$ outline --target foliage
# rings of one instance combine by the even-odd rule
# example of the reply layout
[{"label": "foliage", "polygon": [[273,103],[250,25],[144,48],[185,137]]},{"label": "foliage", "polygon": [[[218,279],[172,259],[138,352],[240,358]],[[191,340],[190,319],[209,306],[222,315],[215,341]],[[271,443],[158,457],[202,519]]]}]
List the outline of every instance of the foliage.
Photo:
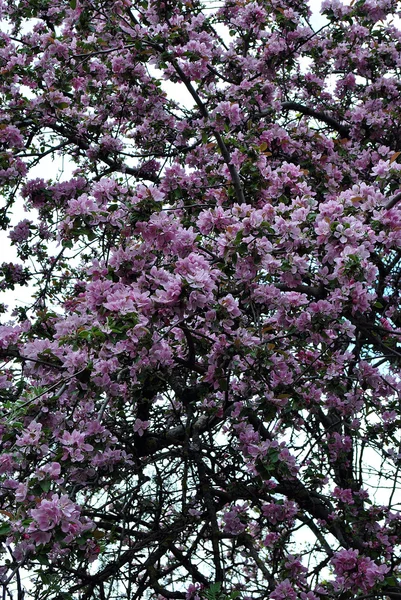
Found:
[{"label": "foliage", "polygon": [[[400,597],[401,520],[399,511],[401,395],[400,365],[401,189],[400,143],[401,37],[396,18],[400,3],[392,0],[323,1],[324,25],[314,30],[305,0],[226,0],[214,3],[184,0],[0,0],[0,140],[1,224],[19,258],[0,266],[2,290],[28,285],[35,292],[31,304],[3,316],[0,331],[0,495],[1,583],[4,598],[64,599],[311,600]],[[16,206],[23,201],[26,215],[15,223]],[[62,157],[67,171],[58,178],[57,163]],[[46,165],[46,175],[36,176],[39,165]]]}]

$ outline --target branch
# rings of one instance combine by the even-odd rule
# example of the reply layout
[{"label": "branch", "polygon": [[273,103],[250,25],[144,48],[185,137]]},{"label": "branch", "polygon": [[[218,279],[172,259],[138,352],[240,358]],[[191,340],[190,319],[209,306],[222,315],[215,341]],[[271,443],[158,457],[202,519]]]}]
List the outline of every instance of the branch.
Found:
[{"label": "branch", "polygon": [[215,568],[215,582],[224,582],[224,572],[220,557],[220,551],[218,535],[219,530],[217,518],[216,509],[207,476],[206,469],[201,456],[200,451],[196,449],[197,445],[200,449],[199,438],[199,431],[195,429],[192,453],[197,466],[201,491],[208,514],[209,519],[211,526],[211,540],[213,551],[213,556]]},{"label": "branch", "polygon": [[323,299],[327,296],[327,292],[325,290],[323,285],[318,286],[320,287],[305,285],[307,284],[302,284],[294,286],[290,286],[283,284],[277,283],[273,283],[274,286],[281,291],[286,292],[294,292],[303,293],[307,295],[312,296],[317,299]]},{"label": "branch", "polygon": [[312,108],[306,107],[296,102],[285,102],[281,105],[283,110],[294,110],[300,112],[306,116],[310,116],[315,118],[325,123],[334,129],[344,137],[349,137],[350,133],[350,127],[343,125],[335,119],[329,115],[325,113]]},{"label": "branch", "polygon": [[398,192],[393,198],[389,200],[387,204],[384,206],[385,210],[389,210],[395,206],[401,199],[401,192]]},{"label": "branch", "polygon": [[[118,162],[113,160],[107,155],[105,153],[101,153],[98,157],[102,162],[108,165],[111,169],[132,176],[139,177],[153,182],[154,183],[159,183],[160,178],[156,175],[147,174],[145,178],[141,174],[141,168],[130,167],[122,162]],[[83,151],[87,151],[91,145],[76,132],[70,131],[65,127],[56,123],[52,123],[49,127],[57,133],[66,137],[69,142],[74,144]]]},{"label": "branch", "polygon": [[169,547],[170,550],[175,557],[186,569],[191,576],[197,581],[202,584],[206,587],[209,585],[209,581],[196,567],[184,553],[175,546],[172,543]]},{"label": "branch", "polygon": [[[238,173],[231,161],[231,156],[222,137],[217,131],[213,131],[213,134],[216,140],[224,160],[229,170],[234,187],[237,199],[240,204],[246,203],[241,181]],[[209,114],[198,93],[193,86],[191,81],[185,74],[175,60],[171,60],[171,63],[185,85],[198,106],[203,117],[207,119]]]},{"label": "branch", "polygon": [[100,582],[106,581],[117,573],[138,554],[138,551],[145,548],[149,549],[149,545],[152,540],[156,543],[156,549],[150,553],[148,557],[140,568],[141,571],[146,569],[147,575],[149,575],[149,566],[152,573],[151,567],[166,553],[170,545],[171,537],[175,535],[176,537],[182,532],[186,530],[188,523],[183,524],[182,520],[178,519],[175,524],[177,524],[176,528],[172,527],[166,530],[161,530],[149,536],[147,540],[143,541],[139,541],[130,548],[118,556],[118,558],[93,575],[86,575],[86,581],[69,589],[70,593],[78,591],[88,583],[93,586],[99,585]]},{"label": "branch", "polygon": [[250,555],[253,559],[259,569],[260,569],[269,585],[270,589],[274,589],[274,579],[272,575],[266,566],[264,561],[260,557],[253,545],[251,536],[248,534],[243,534],[238,541],[243,544],[248,551]]},{"label": "branch", "polygon": [[[278,493],[282,493],[290,499],[295,500],[300,507],[315,519],[324,521],[328,530],[340,543],[345,549],[354,548],[360,550],[365,549],[362,541],[355,536],[350,537],[343,532],[338,524],[330,520],[330,510],[324,501],[324,497],[312,490],[310,490],[296,477],[289,479],[284,477],[278,468],[273,474],[279,483],[274,490]],[[249,422],[260,435],[266,440],[272,440],[272,436],[254,412],[246,416]]]},{"label": "branch", "polygon": [[[289,111],[291,110],[299,112],[306,116],[310,116],[326,124],[339,133],[342,137],[347,138],[350,136],[350,129],[348,126],[344,125],[326,113],[317,110],[303,105],[297,102],[289,101],[282,103],[281,107],[283,111]],[[255,116],[262,118],[272,113],[269,109],[256,114]]]},{"label": "branch", "polygon": [[313,520],[313,519],[307,516],[297,514],[297,517],[301,522],[308,526],[322,546],[325,550],[330,559],[334,554],[333,550],[325,538],[323,534]]},{"label": "branch", "polygon": [[66,367],[53,363],[21,355],[19,351],[14,347],[11,346],[6,349],[0,349],[0,360],[4,359],[4,360],[8,361],[14,359],[22,362],[23,363],[27,361],[32,362],[39,365],[57,369],[65,372]]},{"label": "branch", "polygon": [[[159,434],[145,431],[143,436],[135,444],[136,453],[138,458],[146,456],[150,456],[155,454],[159,451],[171,446],[181,445],[185,439],[186,431],[185,426],[180,425]],[[202,415],[193,425],[193,429],[197,431],[200,435],[216,424],[224,420],[214,415],[212,416]]]}]

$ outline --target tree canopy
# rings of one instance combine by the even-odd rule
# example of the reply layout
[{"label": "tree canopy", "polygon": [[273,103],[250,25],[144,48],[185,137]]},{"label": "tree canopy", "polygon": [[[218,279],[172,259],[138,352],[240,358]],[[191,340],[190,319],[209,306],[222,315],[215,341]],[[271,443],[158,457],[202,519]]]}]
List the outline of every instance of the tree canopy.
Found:
[{"label": "tree canopy", "polygon": [[[0,0],[0,141],[1,225],[19,258],[0,264],[1,290],[27,286],[27,304],[8,313],[3,306],[0,330],[0,537],[2,552],[0,583],[3,598],[47,600],[334,600],[400,598],[401,332],[401,56],[400,3],[394,0],[324,0],[318,27],[304,0]],[[72,174],[59,177],[57,164],[63,159]]]}]

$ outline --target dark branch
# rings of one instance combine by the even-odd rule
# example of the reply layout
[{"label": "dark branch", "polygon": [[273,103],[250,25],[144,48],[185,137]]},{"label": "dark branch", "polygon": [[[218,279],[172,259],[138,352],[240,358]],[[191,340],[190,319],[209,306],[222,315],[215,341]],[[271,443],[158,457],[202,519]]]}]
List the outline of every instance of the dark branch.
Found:
[{"label": "dark branch", "polygon": [[383,207],[387,210],[389,210],[396,206],[401,200],[401,192],[398,192],[393,198],[388,201],[388,203]]},{"label": "dark branch", "polygon": [[[350,134],[350,129],[348,126],[344,125],[326,113],[303,105],[297,102],[287,101],[288,102],[283,102],[281,106],[283,111],[296,111],[306,116],[312,117],[326,124],[339,133],[343,138],[348,138]],[[271,114],[270,110],[266,111],[262,111],[254,116],[262,118]]]}]

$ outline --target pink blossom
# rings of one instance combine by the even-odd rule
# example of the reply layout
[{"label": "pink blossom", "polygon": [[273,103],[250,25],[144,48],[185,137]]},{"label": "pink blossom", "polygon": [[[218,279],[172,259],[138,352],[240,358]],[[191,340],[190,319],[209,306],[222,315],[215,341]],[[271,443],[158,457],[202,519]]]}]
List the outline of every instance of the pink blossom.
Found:
[{"label": "pink blossom", "polygon": [[350,489],[342,489],[338,487],[336,487],[333,492],[333,497],[348,505],[354,504],[354,500],[352,490]]},{"label": "pink blossom", "polygon": [[20,148],[23,146],[24,140],[19,129],[13,125],[7,125],[4,127],[0,128],[0,143],[4,143],[7,147],[12,148]]},{"label": "pink blossom", "polygon": [[0,474],[8,474],[12,473],[17,466],[17,464],[14,459],[13,455],[9,453],[4,453],[0,455]]},{"label": "pink blossom", "polygon": [[243,117],[239,105],[236,103],[232,103],[225,101],[221,101],[216,107],[214,111],[216,115],[220,115],[227,118],[231,125],[237,125],[241,122]]},{"label": "pink blossom", "polygon": [[182,288],[181,280],[177,277],[173,278],[171,277],[166,281],[162,283],[164,290],[158,289],[155,293],[155,301],[159,303],[168,305],[177,303],[178,299],[179,299],[181,294]]},{"label": "pink blossom", "polygon": [[16,489],[15,497],[17,502],[23,502],[26,498],[28,491],[28,487],[25,483],[20,483]]},{"label": "pink blossom", "polygon": [[68,204],[68,208],[67,213],[72,216],[85,215],[95,212],[99,209],[98,208],[95,202],[92,198],[88,197],[87,194],[81,194],[78,198],[70,200]]},{"label": "pink blossom", "polygon": [[234,535],[238,535],[244,531],[246,527],[246,523],[241,520],[241,515],[246,519],[247,505],[234,505],[229,511],[225,512],[223,517],[224,523],[224,532]]},{"label": "pink blossom", "polygon": [[54,528],[61,520],[61,512],[58,506],[58,496],[54,495],[52,500],[43,500],[37,509],[31,509],[30,513],[34,521],[29,527],[28,531],[48,531]]},{"label": "pink blossom", "polygon": [[137,418],[134,424],[134,432],[136,432],[139,436],[143,436],[144,432],[149,428],[150,422],[148,421],[143,421]]},{"label": "pink blossom", "polygon": [[332,563],[337,576],[337,587],[354,591],[360,589],[367,593],[377,582],[383,581],[385,574],[389,571],[389,567],[384,564],[378,565],[368,557],[359,556],[359,550],[341,550],[336,553],[332,559]]},{"label": "pink blossom", "polygon": [[262,513],[272,524],[276,524],[280,522],[284,522],[287,520],[292,520],[296,515],[298,511],[298,507],[292,500],[286,500],[282,503],[274,503],[266,504],[262,506]]},{"label": "pink blossom", "polygon": [[39,447],[39,441],[41,437],[42,433],[42,426],[39,422],[32,421],[19,437],[17,439],[16,444],[21,447],[25,447],[34,446]]},{"label": "pink blossom", "polygon": [[190,584],[187,589],[186,596],[186,600],[200,600],[199,591],[199,584]]},{"label": "pink blossom", "polygon": [[32,220],[24,219],[18,223],[10,233],[9,236],[12,241],[18,243],[27,240],[30,234],[30,225],[32,224]]},{"label": "pink blossom", "polygon": [[273,600],[296,600],[297,595],[289,580],[285,579],[284,581],[280,582],[269,596]]},{"label": "pink blossom", "polygon": [[228,295],[221,299],[219,302],[227,311],[231,316],[236,317],[240,315],[241,311],[239,310],[238,303],[231,294],[228,294]]},{"label": "pink blossom", "polygon": [[61,437],[60,441],[63,446],[64,453],[61,460],[65,461],[69,458],[73,461],[79,462],[83,461],[85,457],[84,452],[90,452],[93,450],[93,446],[90,444],[84,442],[86,434],[73,429],[72,433],[65,431]]},{"label": "pink blossom", "polygon": [[51,479],[57,479],[60,475],[61,471],[61,467],[59,463],[55,462],[51,462],[40,467],[35,471],[35,475],[38,480],[42,480],[48,477]]},{"label": "pink blossom", "polygon": [[214,287],[214,274],[209,264],[201,254],[191,253],[187,257],[178,260],[176,266],[176,272],[182,276],[193,288],[199,288],[205,291],[211,291]]},{"label": "pink blossom", "polygon": [[121,314],[125,314],[134,312],[134,304],[133,300],[130,296],[130,290],[128,289],[120,288],[110,293],[107,297],[107,302],[104,302],[104,306],[111,311],[115,312],[119,312]]},{"label": "pink blossom", "polygon": [[43,499],[37,509],[30,509],[30,514],[33,519],[27,530],[33,540],[38,544],[48,543],[51,540],[52,530],[59,526],[63,533],[67,534],[65,538],[67,541],[79,536],[82,532],[91,527],[91,523],[85,523],[81,520],[79,507],[71,501],[67,495],[63,495],[53,494],[50,500]]}]

